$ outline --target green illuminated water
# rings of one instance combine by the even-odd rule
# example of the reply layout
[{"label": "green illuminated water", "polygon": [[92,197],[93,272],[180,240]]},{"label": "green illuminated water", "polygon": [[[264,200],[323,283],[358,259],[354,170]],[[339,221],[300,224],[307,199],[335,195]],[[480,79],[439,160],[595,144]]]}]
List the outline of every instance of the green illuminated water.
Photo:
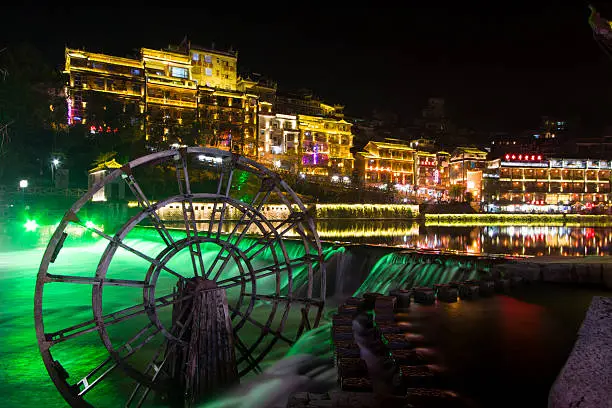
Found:
[{"label": "green illuminated water", "polygon": [[[4,237],[12,242],[11,252],[0,246],[0,302],[3,306],[0,313],[0,338],[2,342],[0,364],[0,379],[3,407],[65,407],[65,403],[48,376],[39,352],[34,328],[33,305],[36,277],[44,251],[42,244],[48,241],[47,230],[40,230]],[[92,319],[91,285],[52,283],[46,285],[44,296],[45,332],[51,332]],[[50,266],[49,273],[77,276],[92,276],[108,241],[94,237],[87,232],[71,231],[57,261]],[[52,347],[53,358],[59,360],[71,375],[70,382],[76,382],[109,355],[95,331]],[[90,401],[104,401],[99,406],[117,407],[125,404],[125,395],[132,391],[133,385],[119,373],[108,377],[88,394]],[[109,266],[107,278],[128,279],[142,279],[150,264],[141,258],[120,248]],[[104,288],[103,301],[104,314],[142,302],[142,289],[113,286]],[[124,242],[131,247],[153,257],[166,246],[154,230],[139,229],[130,233]],[[108,331],[112,340],[133,332],[132,325],[142,326],[148,317],[142,316],[112,326]],[[281,288],[281,293],[287,293],[287,277],[278,282],[274,276],[257,279],[257,293],[274,293],[277,283]],[[268,266],[275,262],[272,251],[283,262],[283,252],[274,246],[261,252],[252,263],[255,268]],[[168,265],[176,270],[189,273],[191,266],[190,256],[186,250],[177,254]],[[298,241],[284,241],[288,259],[297,259],[305,254],[304,246]],[[307,270],[304,266],[293,265],[293,290],[305,284]],[[251,316],[264,323],[271,313],[264,302],[258,302]],[[208,262],[218,254],[219,247],[209,243],[203,250],[203,259]],[[291,329],[300,323],[296,308],[289,313],[286,329]],[[270,354],[270,362],[281,357],[288,349],[279,343]],[[159,290],[170,290],[176,280],[160,277]],[[230,262],[218,279],[223,279],[236,273],[236,264]],[[238,246],[242,251],[255,242],[255,238],[246,237]],[[326,260],[338,250],[326,245],[324,251]],[[236,297],[236,288],[227,292],[230,300]],[[280,312],[273,317],[273,327],[279,323]],[[172,232],[176,240],[181,238],[181,231]],[[168,320],[171,314],[167,313],[162,318]]]},{"label": "green illuminated water", "polygon": [[401,253],[391,253],[384,256],[376,263],[364,281],[354,294],[358,296],[368,292],[386,293],[390,290],[398,288],[405,289],[417,286],[431,286],[438,283],[470,279],[475,279],[485,271],[487,265],[480,265],[476,262],[467,260],[465,258],[451,257],[446,258],[442,256],[434,258],[427,256],[421,256],[417,254],[400,252]]}]

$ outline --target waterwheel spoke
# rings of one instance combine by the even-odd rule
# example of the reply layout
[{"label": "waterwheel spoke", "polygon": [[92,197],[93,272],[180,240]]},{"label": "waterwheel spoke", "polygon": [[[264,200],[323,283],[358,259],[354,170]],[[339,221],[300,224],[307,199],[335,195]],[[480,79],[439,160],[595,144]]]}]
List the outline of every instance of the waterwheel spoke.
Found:
[{"label": "waterwheel spoke", "polygon": [[[112,357],[108,357],[99,365],[79,381],[76,385],[79,396],[83,396],[98,384],[114,370],[118,366],[118,362]],[[155,326],[151,323],[150,323],[138,332],[127,342],[118,349],[117,352],[128,351],[120,358],[125,361],[129,357],[134,354],[150,341],[160,331],[157,328],[154,333],[143,339],[139,343],[135,343],[138,339],[150,329]]]},{"label": "waterwheel spoke", "polygon": [[160,261],[151,257],[136,249],[131,247],[123,242],[118,236],[112,237],[105,233],[99,229],[92,226],[87,226],[83,224],[78,219],[77,223],[87,229],[93,232],[106,239],[113,244],[124,249],[133,254],[136,255],[154,265],[161,268],[165,271],[169,273],[182,280],[186,280],[186,278],[179,273],[175,271],[170,268],[165,264],[160,263]]},{"label": "waterwheel spoke", "polygon": [[[91,332],[97,330],[100,325],[107,327],[121,322],[128,319],[143,315],[147,312],[147,308],[141,304],[137,304],[102,316],[99,325],[97,319],[93,319],[50,333],[45,333],[45,338],[48,343],[49,347],[56,344]],[[153,300],[154,307],[158,309],[172,305],[185,299],[177,299],[171,300],[177,295],[173,294],[169,294]]]},{"label": "waterwheel spoke", "polygon": [[323,302],[309,298],[301,298],[288,296],[278,295],[269,295],[257,294],[245,293],[245,296],[253,297],[254,298],[260,300],[276,302],[291,303],[300,303],[311,306],[321,306]]},{"label": "waterwheel spoke", "polygon": [[[219,204],[218,198],[220,197],[229,198],[230,195],[231,183],[233,177],[234,169],[233,165],[229,167],[225,189],[222,188],[226,177],[226,166],[222,165],[216,190],[216,196],[210,218],[208,227],[207,236],[210,237],[213,235],[213,226],[217,223],[217,231],[214,232],[218,239],[221,233],[223,220],[227,204],[227,200],[223,199],[222,209],[218,208]],[[217,213],[220,213],[219,218],[218,224],[216,218]]]},{"label": "waterwheel spoke", "polygon": [[296,268],[307,265],[315,258],[311,256],[304,256],[292,260],[281,265],[278,265],[277,263],[256,269],[255,268],[250,276],[237,276],[224,279],[217,282],[218,286],[227,289],[240,285],[245,281],[254,281],[273,275],[277,274],[279,275],[284,272],[292,272],[293,268]]},{"label": "waterwheel spoke", "polygon": [[[241,217],[225,240],[229,243],[232,243],[236,248],[239,245],[251,226],[255,222],[255,214],[248,210],[243,212]],[[222,257],[222,253],[226,250],[223,247],[217,254],[205,276],[209,278],[217,263]],[[235,242],[233,244],[231,241],[239,226],[243,224],[245,217],[250,213],[250,217],[243,229],[237,237]],[[215,275],[211,280],[216,281],[229,260],[229,256],[224,258],[222,264]],[[269,197],[271,191],[268,190],[261,201],[257,206],[256,211],[259,212]],[[249,205],[252,209],[253,204],[257,201],[262,191],[260,190],[255,196]],[[263,190],[264,183],[262,183],[262,188]]]},{"label": "waterwheel spoke", "polygon": [[247,360],[249,366],[247,369],[248,372],[251,368],[257,373],[261,373],[262,370],[259,364],[252,356],[251,352],[246,345],[242,340],[237,332],[238,331],[234,331],[234,336],[235,344],[236,348],[240,351],[241,357],[237,360],[236,364],[237,366],[244,361]]},{"label": "waterwheel spoke", "polygon": [[[243,252],[246,256],[248,254],[247,258],[250,262],[257,256],[268,248],[270,248],[272,244],[278,242],[283,238],[284,234],[293,229],[304,220],[304,213],[299,212],[295,212],[290,214],[288,218],[282,221],[275,229],[263,234],[264,235]],[[254,253],[250,254],[248,253],[256,249]],[[284,228],[279,232],[278,232],[280,228]],[[269,238],[273,237],[273,239]]]},{"label": "waterwheel spoke", "polygon": [[190,242],[189,247],[190,255],[194,272],[194,276],[204,276],[204,265],[200,243],[197,239],[198,235],[193,200],[185,151],[181,149],[176,161],[176,176],[180,194],[183,198],[181,204],[186,236],[188,241],[196,237],[195,242]]},{"label": "waterwheel spoke", "polygon": [[123,177],[138,202],[139,206],[144,209],[157,232],[167,246],[175,246],[175,242],[171,235],[165,226],[163,222],[157,213],[156,206],[151,204],[131,172],[131,171],[123,174]]},{"label": "waterwheel spoke", "polygon": [[290,345],[293,345],[293,341],[289,339],[284,336],[279,332],[275,330],[270,327],[263,324],[254,319],[250,316],[245,314],[234,308],[228,305],[229,310],[233,313],[241,317],[255,326],[261,329],[265,334],[270,333],[279,339],[284,341]]}]

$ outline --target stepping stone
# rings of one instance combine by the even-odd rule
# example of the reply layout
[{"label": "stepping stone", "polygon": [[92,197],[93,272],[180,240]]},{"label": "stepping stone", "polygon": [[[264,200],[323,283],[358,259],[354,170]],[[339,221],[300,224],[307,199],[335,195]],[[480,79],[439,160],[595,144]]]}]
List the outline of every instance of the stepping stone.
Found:
[{"label": "stepping stone", "polygon": [[432,288],[424,287],[418,287],[413,290],[413,295],[415,303],[424,304],[433,304],[435,301],[435,297],[434,292]]},{"label": "stepping stone", "polygon": [[458,293],[458,289],[449,285],[436,285],[436,296],[438,300],[445,302],[452,303],[457,301]]},{"label": "stepping stone", "polygon": [[459,292],[459,296],[461,299],[470,300],[474,300],[478,298],[479,296],[479,286],[475,284],[467,283],[469,284],[460,284],[458,292]]},{"label": "stepping stone", "polygon": [[409,308],[411,301],[412,291],[404,289],[395,289],[389,292],[390,296],[395,296],[397,300],[396,305],[396,309],[405,309]]},{"label": "stepping stone", "polygon": [[357,377],[355,378],[342,378],[341,381],[340,387],[342,391],[363,392],[372,392],[372,383],[370,379],[365,377]]},{"label": "stepping stone", "polygon": [[354,378],[367,377],[368,373],[367,365],[363,359],[359,358],[340,358],[337,363],[337,367],[338,375],[339,379],[344,378]]},{"label": "stepping stone", "polygon": [[395,362],[399,365],[403,365],[407,366],[414,365],[421,365],[426,363],[426,359],[419,353],[413,349],[398,349],[396,350],[391,350],[391,356]]},{"label": "stepping stone", "polygon": [[359,310],[358,306],[354,305],[350,305],[344,304],[338,307],[338,313],[344,315],[352,315],[358,312]]},{"label": "stepping stone", "polygon": [[400,365],[400,374],[405,384],[409,387],[427,387],[432,385],[435,378],[435,374],[430,370],[428,366],[424,365]]},{"label": "stepping stone", "polygon": [[411,344],[406,338],[404,334],[384,334],[383,337],[387,347],[392,350],[403,349],[411,348]]}]

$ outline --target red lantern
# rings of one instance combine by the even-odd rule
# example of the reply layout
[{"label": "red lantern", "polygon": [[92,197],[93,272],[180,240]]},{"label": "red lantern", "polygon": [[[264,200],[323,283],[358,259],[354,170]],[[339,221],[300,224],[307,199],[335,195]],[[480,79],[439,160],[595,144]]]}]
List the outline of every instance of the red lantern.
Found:
[{"label": "red lantern", "polygon": [[522,157],[524,156],[520,155],[518,156],[519,160],[522,160]]},{"label": "red lantern", "polygon": [[537,158],[538,160],[542,160],[542,156],[540,155],[538,155]]},{"label": "red lantern", "polygon": [[513,154],[512,157],[513,160],[517,157]]},{"label": "red lantern", "polygon": [[510,155],[508,154],[506,154],[505,157],[506,160],[509,160],[510,159]]}]

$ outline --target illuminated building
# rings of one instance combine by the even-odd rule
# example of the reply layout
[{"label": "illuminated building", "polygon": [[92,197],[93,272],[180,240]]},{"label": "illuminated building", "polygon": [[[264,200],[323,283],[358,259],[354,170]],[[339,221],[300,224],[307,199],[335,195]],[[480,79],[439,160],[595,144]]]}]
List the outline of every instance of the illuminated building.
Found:
[{"label": "illuminated building", "polygon": [[362,184],[366,187],[370,187],[389,188],[394,185],[398,184],[407,187],[407,192],[414,188],[415,180],[415,159],[416,153],[415,149],[404,143],[398,143],[370,141],[364,148],[364,151],[358,152],[355,157],[357,173]]},{"label": "illuminated building", "polygon": [[300,157],[300,131],[298,128],[298,116],[292,115],[265,113],[259,113],[259,152],[258,161],[271,168],[277,168],[294,172],[298,170],[298,164]]},{"label": "illuminated building", "polygon": [[[99,201],[122,200],[125,198],[125,182],[118,178],[111,182],[104,184],[104,187],[97,191],[92,197],[93,202]],[[113,159],[112,160],[101,163],[89,170],[88,181],[88,188],[90,189],[95,185],[101,182],[112,170],[123,167]]]},{"label": "illuminated building", "polygon": [[471,147],[457,147],[450,156],[449,163],[450,172],[449,177],[450,185],[461,185],[466,193],[471,193],[475,201],[480,201],[481,195],[483,171],[487,163],[487,152]]},{"label": "illuminated building", "polygon": [[436,156],[438,164],[437,168],[438,172],[437,178],[439,179],[438,183],[441,188],[445,190],[448,190],[450,183],[450,158],[451,154],[447,152],[443,151],[436,152]]},{"label": "illuminated building", "polygon": [[354,167],[354,158],[350,151],[353,141],[353,136],[351,132],[351,123],[344,120],[331,117],[304,115],[300,114],[297,119],[300,132],[300,143],[301,161],[299,165],[304,174],[316,176],[350,177]]},{"label": "illuminated building", "polygon": [[67,88],[68,124],[85,124],[93,134],[115,132],[124,127],[137,125],[150,146],[164,144],[196,144],[217,147],[255,157],[257,149],[257,126],[259,107],[259,98],[252,88],[258,84],[248,81],[240,81],[236,73],[237,53],[201,48],[188,43],[165,50],[157,50],[142,48],[138,57],[124,58],[72,49],[65,49],[65,73],[69,76]]},{"label": "illuminated building", "polygon": [[587,203],[604,203],[610,201],[610,180],[612,165],[612,161],[605,160],[547,158],[540,154],[507,153],[500,158],[488,162],[485,178],[484,199],[489,202],[495,201],[537,204],[567,204],[576,202]]}]

